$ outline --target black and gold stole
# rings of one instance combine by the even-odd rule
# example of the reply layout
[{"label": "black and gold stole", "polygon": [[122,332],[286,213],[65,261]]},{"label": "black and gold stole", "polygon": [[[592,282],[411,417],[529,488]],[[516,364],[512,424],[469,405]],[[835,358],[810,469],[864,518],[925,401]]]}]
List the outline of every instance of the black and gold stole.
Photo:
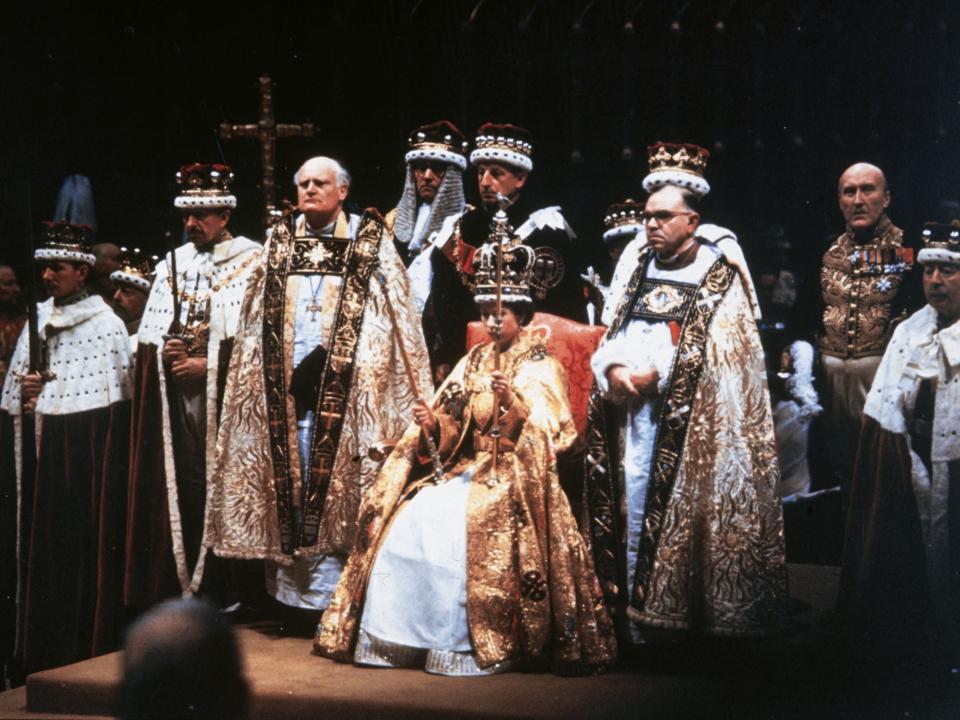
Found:
[{"label": "black and gold stole", "polygon": [[[376,266],[383,226],[379,215],[364,213],[355,239],[346,238],[344,215],[340,216],[333,237],[295,237],[291,218],[285,218],[274,226],[268,258],[263,300],[263,366],[281,545],[284,552],[292,553],[296,547],[316,545],[322,512],[343,424],[344,412],[353,376],[355,353],[369,290],[369,279]],[[307,475],[303,480],[302,515],[298,536],[294,539],[293,486],[290,470],[291,454],[288,439],[288,418],[285,380],[284,321],[287,279],[292,274],[333,275],[342,277],[334,321],[328,341],[329,347],[320,383]]]}]

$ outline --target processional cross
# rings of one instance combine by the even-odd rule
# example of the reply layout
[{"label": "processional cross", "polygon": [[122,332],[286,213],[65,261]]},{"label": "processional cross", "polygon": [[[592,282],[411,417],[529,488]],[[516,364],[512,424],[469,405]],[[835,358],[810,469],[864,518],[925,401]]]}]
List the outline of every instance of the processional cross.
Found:
[{"label": "processional cross", "polygon": [[315,125],[311,123],[293,124],[276,124],[274,116],[272,102],[272,82],[269,76],[264,75],[259,78],[260,110],[258,123],[236,125],[228,123],[221,123],[219,130],[220,137],[227,141],[236,138],[256,138],[260,141],[262,177],[262,190],[265,209],[263,218],[265,226],[269,225],[271,213],[276,207],[275,163],[276,159],[276,140],[295,136],[307,138],[314,136]]}]

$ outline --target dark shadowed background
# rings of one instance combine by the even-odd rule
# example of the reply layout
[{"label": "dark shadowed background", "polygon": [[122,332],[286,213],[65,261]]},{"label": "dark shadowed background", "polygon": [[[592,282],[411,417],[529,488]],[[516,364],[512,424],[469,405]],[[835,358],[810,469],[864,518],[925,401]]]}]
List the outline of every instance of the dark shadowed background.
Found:
[{"label": "dark shadowed background", "polygon": [[[259,157],[255,140],[218,141],[214,130],[222,121],[255,122],[258,110],[257,76],[267,72],[275,80],[274,105],[278,122],[315,122],[318,134],[311,140],[291,139],[278,144],[277,183],[290,196],[290,175],[308,155],[329,154],[341,159],[355,177],[350,198],[361,206],[393,207],[401,192],[406,133],[419,123],[449,117],[469,136],[485,120],[516,122],[531,129],[535,143],[535,170],[527,189],[538,201],[561,205],[582,240],[600,254],[603,211],[610,202],[637,195],[646,167],[646,146],[658,139],[695,142],[712,149],[705,217],[736,230],[751,256],[780,231],[800,249],[820,247],[825,234],[841,229],[834,195],[840,171],[855,160],[871,160],[886,169],[894,197],[891,215],[915,244],[921,222],[935,217],[940,199],[957,197],[960,3],[938,0],[919,2],[587,0],[365,0],[349,3],[266,3],[257,11],[238,10],[238,4],[132,3],[122,9],[80,5],[29,10],[7,4],[2,12],[2,107],[0,111],[0,257],[22,267],[29,215],[33,228],[53,213],[57,190],[65,175],[79,172],[93,179],[99,240],[160,250],[163,231],[180,223],[171,206],[176,168],[190,161],[226,161],[236,169],[239,203],[232,230],[260,239]],[[477,197],[471,175],[467,194]]]}]

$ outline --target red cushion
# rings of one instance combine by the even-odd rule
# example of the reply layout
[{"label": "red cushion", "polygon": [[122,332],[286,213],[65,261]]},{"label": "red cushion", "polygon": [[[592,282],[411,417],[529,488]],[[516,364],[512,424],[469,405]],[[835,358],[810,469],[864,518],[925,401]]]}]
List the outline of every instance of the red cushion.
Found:
[{"label": "red cushion", "polygon": [[[584,324],[547,313],[535,313],[525,332],[541,339],[549,352],[563,367],[567,375],[569,401],[580,439],[584,437],[587,421],[589,395],[593,381],[590,360],[606,330],[605,326]],[[490,339],[482,322],[475,321],[468,324],[467,333],[467,350]]]}]

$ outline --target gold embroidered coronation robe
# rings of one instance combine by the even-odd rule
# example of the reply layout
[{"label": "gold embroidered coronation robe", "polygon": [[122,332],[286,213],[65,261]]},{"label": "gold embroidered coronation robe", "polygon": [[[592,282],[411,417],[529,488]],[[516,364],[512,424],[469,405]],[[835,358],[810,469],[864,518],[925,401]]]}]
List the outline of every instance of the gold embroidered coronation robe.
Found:
[{"label": "gold embroidered coronation robe", "polygon": [[[630,467],[619,470],[625,454],[618,428],[611,425],[598,391],[592,394],[584,498],[588,513],[589,539],[607,601],[639,625],[721,635],[761,635],[783,627],[788,596],[778,464],[763,354],[753,312],[742,278],[724,257],[715,257],[696,284],[650,279],[654,265],[649,249],[642,253],[615,319],[593,362],[613,340],[625,337],[627,322],[675,323],[675,334],[667,365],[660,373],[660,385],[653,411],[643,471],[648,473],[636,561],[626,568],[627,511],[638,499],[628,496]],[[651,349],[635,346],[621,351],[613,364],[628,364],[626,353],[639,355]],[[671,332],[664,332],[662,342],[670,343]]]},{"label": "gold embroidered coronation robe", "polygon": [[[609,616],[605,610],[591,560],[557,477],[556,453],[569,447],[577,435],[566,397],[566,380],[560,365],[540,346],[522,334],[501,357],[501,369],[512,381],[517,401],[501,418],[501,449],[494,473],[492,427],[494,399],[490,386],[494,352],[490,342],[476,347],[458,363],[432,402],[439,424],[438,449],[447,481],[472,469],[467,508],[467,617],[476,663],[482,668],[517,659],[534,668],[549,664],[556,673],[582,673],[601,668],[615,660],[616,647]],[[315,648],[318,653],[347,663],[352,659],[369,576],[392,520],[421,487],[435,482],[418,425],[409,426],[362,504],[358,542],[317,632]]]},{"label": "gold embroidered coronation robe", "polygon": [[[288,566],[295,557],[314,557],[330,553],[347,553],[352,547],[361,495],[373,482],[380,467],[375,451],[383,442],[400,438],[419,392],[432,392],[428,358],[418,317],[413,312],[404,268],[378,214],[366,212],[354,239],[349,239],[346,214],[340,213],[332,238],[306,237],[302,217],[295,227],[276,226],[248,285],[224,397],[208,541],[218,555],[226,557],[265,558]],[[302,477],[298,460],[295,398],[290,395],[296,302],[304,273],[325,275],[321,293],[316,299],[323,322],[327,355],[321,380],[308,478]],[[412,388],[402,365],[401,343],[412,365],[420,388]],[[316,519],[313,525],[293,519],[302,510]]]}]

